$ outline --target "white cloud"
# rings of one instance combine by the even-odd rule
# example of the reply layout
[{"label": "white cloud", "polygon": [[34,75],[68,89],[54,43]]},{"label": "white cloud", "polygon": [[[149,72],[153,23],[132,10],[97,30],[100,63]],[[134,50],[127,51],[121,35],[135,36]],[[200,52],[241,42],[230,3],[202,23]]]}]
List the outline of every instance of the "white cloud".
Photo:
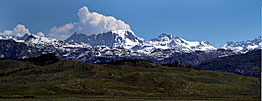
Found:
[{"label": "white cloud", "polygon": [[50,37],[58,39],[65,39],[69,36],[71,35],[72,29],[74,26],[74,24],[67,24],[65,25],[64,25],[60,27],[55,27],[51,28],[50,33],[47,35]]},{"label": "white cloud", "polygon": [[69,23],[59,27],[53,27],[50,31],[48,35],[50,37],[51,37],[64,40],[74,33],[76,32],[78,33],[82,33],[88,35],[101,33],[109,31],[120,30],[127,30],[131,31],[131,30],[130,26],[123,21],[122,20],[118,20],[115,18],[111,16],[107,16],[94,12],[90,12],[86,6],[80,8],[78,12],[79,22]]},{"label": "white cloud", "polygon": [[37,35],[41,37],[44,37],[45,36],[43,32],[38,32]]},{"label": "white cloud", "polygon": [[[17,26],[11,30],[6,30],[2,32],[0,32],[0,35],[9,35],[13,36],[20,37],[24,36],[26,33],[31,34],[29,30],[30,29],[27,29],[24,25],[20,24],[17,24]],[[38,32],[37,35],[40,36],[44,36],[44,33],[42,32]]]},{"label": "white cloud", "polygon": [[23,35],[27,33],[30,34],[29,29],[25,29],[27,28],[23,25],[19,24],[12,30],[14,31],[12,31],[14,36],[16,36],[20,37],[25,36]]},{"label": "white cloud", "polygon": [[9,35],[21,37],[25,34],[27,33],[30,34],[29,29],[28,29],[23,25],[19,24],[14,28],[12,29],[14,30],[5,30],[4,32],[0,32],[1,35]]},{"label": "white cloud", "polygon": [[2,33],[5,35],[12,35],[13,33],[14,32],[10,30],[6,30]]}]

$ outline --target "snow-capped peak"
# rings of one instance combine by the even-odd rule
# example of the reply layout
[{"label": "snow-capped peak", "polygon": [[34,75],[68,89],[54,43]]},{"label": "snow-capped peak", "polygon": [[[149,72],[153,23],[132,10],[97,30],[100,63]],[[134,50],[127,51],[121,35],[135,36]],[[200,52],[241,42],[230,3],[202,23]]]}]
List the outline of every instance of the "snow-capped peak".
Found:
[{"label": "snow-capped peak", "polygon": [[129,49],[137,45],[141,44],[144,40],[144,39],[138,37],[131,31],[121,30],[118,30],[114,31],[110,31],[105,33],[95,34],[88,36],[87,36],[84,34],[74,34],[67,39],[66,38],[65,42],[69,42],[82,43],[88,44],[92,46],[101,46],[101,45],[109,47],[119,48],[121,47]]},{"label": "snow-capped peak", "polygon": [[188,41],[186,40],[173,35],[165,34],[161,34],[159,37],[152,39],[146,42],[147,43],[152,45],[153,47],[158,48],[164,49],[168,49],[172,48],[179,49],[187,51],[192,51],[199,50],[204,51],[217,49],[211,45],[207,42],[203,41]]},{"label": "snow-capped peak", "polygon": [[[114,30],[116,31],[111,31],[111,32],[116,34],[123,38],[125,38],[126,35],[130,34],[134,35],[133,32],[124,30]],[[128,34],[128,32],[129,32],[129,33]]]},{"label": "snow-capped peak", "polygon": [[262,49],[262,45],[261,40],[262,42],[262,37],[260,36],[257,37],[253,40],[242,41],[240,42],[228,42],[225,44],[219,47],[222,49],[232,50],[236,53],[244,53],[257,49]]},{"label": "snow-capped peak", "polygon": [[113,47],[123,47],[129,49],[130,49],[136,45],[138,45],[143,44],[141,43],[145,40],[137,36],[131,31],[119,30],[115,30],[117,31],[112,31],[112,34],[116,35],[115,36],[114,40],[117,42],[115,42]]},{"label": "snow-capped peak", "polygon": [[60,40],[49,38],[42,36],[40,36],[32,34],[30,36],[29,35],[25,41],[27,44],[34,45],[39,45],[37,46],[41,45],[52,46],[57,47],[61,47],[66,44],[66,43]]},{"label": "snow-capped peak", "polygon": [[24,36],[18,37],[20,36],[6,35],[0,35],[0,39],[8,40],[11,39],[16,41],[17,42],[25,42],[25,40],[29,37],[27,36],[33,35],[29,33],[25,33]]}]

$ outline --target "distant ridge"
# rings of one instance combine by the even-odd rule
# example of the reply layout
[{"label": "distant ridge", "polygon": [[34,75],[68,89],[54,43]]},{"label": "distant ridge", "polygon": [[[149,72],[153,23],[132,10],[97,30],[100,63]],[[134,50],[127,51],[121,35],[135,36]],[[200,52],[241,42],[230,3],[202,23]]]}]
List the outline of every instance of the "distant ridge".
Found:
[{"label": "distant ridge", "polygon": [[262,36],[257,36],[255,39],[251,40],[244,41],[238,42],[228,42],[220,47],[220,48],[225,49],[232,50],[237,53],[246,53],[250,51],[258,49],[262,49]]},{"label": "distant ridge", "polygon": [[260,48],[259,50],[255,50],[248,52],[244,54],[233,55],[225,57],[211,59],[211,60],[204,61],[203,63],[199,64],[197,68],[205,70],[213,70],[217,71],[230,72],[242,75],[249,76],[257,77],[261,77],[261,55],[262,51]]}]

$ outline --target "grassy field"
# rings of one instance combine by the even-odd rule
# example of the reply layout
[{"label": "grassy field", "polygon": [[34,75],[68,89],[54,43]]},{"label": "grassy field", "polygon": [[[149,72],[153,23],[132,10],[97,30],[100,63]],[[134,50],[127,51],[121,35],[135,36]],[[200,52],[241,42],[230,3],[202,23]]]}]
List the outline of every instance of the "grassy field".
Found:
[{"label": "grassy field", "polygon": [[206,100],[260,100],[260,91],[261,79],[257,78],[242,76],[231,73],[184,69],[173,67],[169,67],[155,64],[145,61],[125,61],[103,64],[93,64],[66,60],[53,56],[45,56],[27,60],[22,60],[4,59],[0,60],[0,100],[17,99],[23,100],[26,99],[33,99],[44,100],[48,99],[59,100],[69,100],[73,99],[78,100],[84,100],[88,99],[93,100],[152,100],[178,100],[176,99],[187,100],[197,99]]}]

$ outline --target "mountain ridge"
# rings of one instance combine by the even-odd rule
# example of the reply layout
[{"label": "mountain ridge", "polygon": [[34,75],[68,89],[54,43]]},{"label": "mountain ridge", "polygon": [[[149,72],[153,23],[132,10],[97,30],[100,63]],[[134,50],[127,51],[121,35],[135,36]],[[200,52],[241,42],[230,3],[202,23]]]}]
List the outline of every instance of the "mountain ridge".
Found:
[{"label": "mountain ridge", "polygon": [[119,31],[110,31],[105,33],[101,33],[97,35],[93,34],[89,36],[85,35],[86,34],[78,33],[80,34],[75,33],[67,39],[66,38],[65,42],[70,42],[83,43],[88,44],[92,46],[96,46],[103,45],[109,47],[118,48],[122,47],[124,48],[137,50],[141,52],[148,53],[152,52],[154,50],[159,48],[162,49],[170,49],[174,48],[179,49],[190,52],[193,51],[198,50],[207,51],[217,49],[208,42],[204,41],[186,41],[186,40],[173,35],[165,34],[163,34],[163,33],[156,38],[154,38],[150,40],[145,40],[142,38],[138,37],[132,32],[121,30],[117,30]]},{"label": "mountain ridge", "polygon": [[136,36],[133,32],[123,30],[120,30],[116,31],[111,31],[104,33],[97,34],[93,34],[89,36],[85,36],[87,35],[81,33],[79,34],[75,33],[64,41],[67,42],[75,42],[79,44],[83,43],[86,44],[93,46],[101,46],[101,45],[109,47],[117,48],[121,48],[121,47],[129,49],[134,46],[142,43],[143,39]]},{"label": "mountain ridge", "polygon": [[261,44],[262,40],[262,36],[257,36],[255,39],[251,40],[242,41],[238,42],[228,42],[225,44],[219,47],[219,48],[232,50],[237,53],[246,53],[253,50],[258,49],[262,49],[262,42]]},{"label": "mountain ridge", "polygon": [[[181,61],[193,65],[197,65],[204,61],[215,58],[224,57],[237,54],[241,54],[230,50],[221,48],[215,49],[211,46],[210,50],[197,50],[203,48],[210,49],[206,47],[210,43],[203,41],[187,41],[174,35],[162,34],[158,37],[149,41],[157,41],[156,45],[164,46],[166,47],[169,45],[174,48],[158,48],[153,45],[147,44],[151,42],[147,42],[134,35],[134,33],[121,30],[122,31],[113,31],[96,35],[88,36],[93,40],[99,40],[98,45],[93,46],[85,43],[71,41],[67,42],[42,36],[39,36],[32,34],[24,36],[22,37],[27,37],[27,39],[23,38],[12,37],[6,36],[7,38],[0,36],[0,40],[3,44],[0,50],[7,53],[0,53],[1,58],[13,56],[14,58],[27,58],[39,56],[39,55],[49,53],[55,53],[56,55],[69,60],[75,60],[94,63],[108,62],[112,61],[128,59],[141,59],[151,61],[158,64],[165,64],[172,63],[175,61]],[[101,44],[103,38],[107,39],[109,38],[103,35],[108,35],[114,38],[111,40],[107,40],[111,47],[106,46]],[[8,46],[11,43],[22,47],[24,48],[10,47]],[[129,41],[138,42],[133,45],[124,40],[127,38]],[[87,36],[83,34],[79,34],[75,33],[71,36],[77,35],[84,36]],[[14,50],[13,53],[8,52],[4,51],[7,49],[10,50]],[[128,45],[130,45],[133,47],[124,48]],[[32,50],[36,50],[38,52],[32,52]],[[119,42],[119,44],[114,44],[115,42]],[[190,47],[192,46],[199,46],[197,47]],[[102,37],[102,38],[98,38],[97,36]],[[15,40],[13,41],[7,41],[9,40]],[[12,54],[16,54],[14,57]],[[181,48],[176,48],[179,46]],[[193,44],[194,45],[188,45]]]}]

